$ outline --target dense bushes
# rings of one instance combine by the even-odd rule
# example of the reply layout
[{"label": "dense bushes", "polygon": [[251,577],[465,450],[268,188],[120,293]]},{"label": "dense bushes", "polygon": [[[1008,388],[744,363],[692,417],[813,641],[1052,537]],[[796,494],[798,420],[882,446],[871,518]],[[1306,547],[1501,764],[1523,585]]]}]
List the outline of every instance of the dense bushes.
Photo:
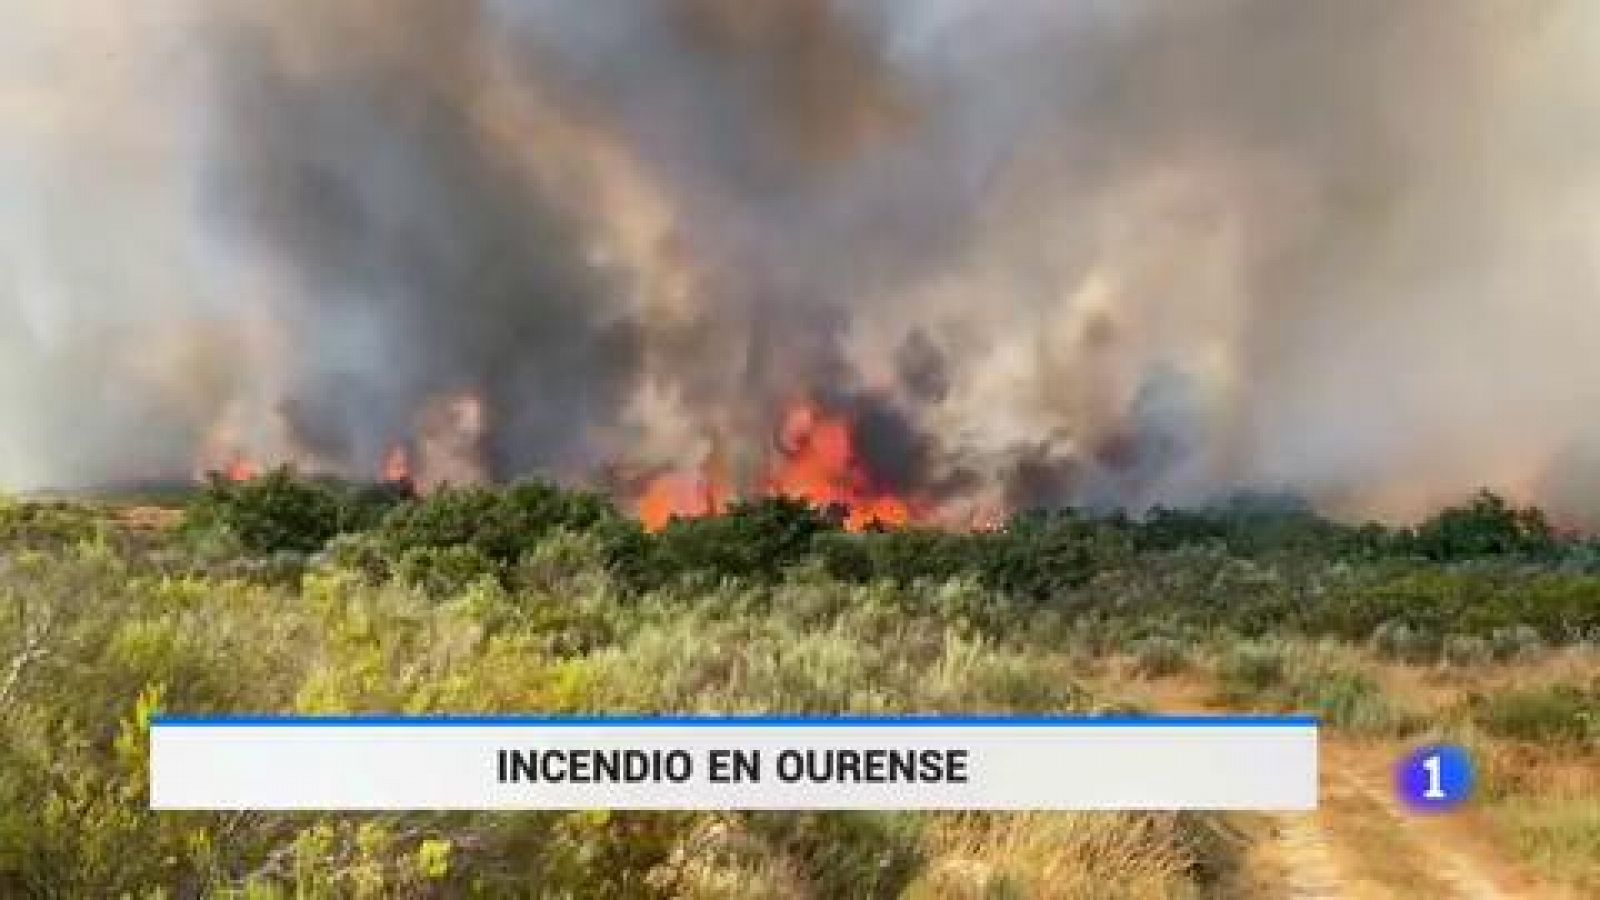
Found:
[{"label": "dense bushes", "polygon": [[359,487],[336,481],[301,478],[287,468],[280,468],[252,480],[235,482],[213,474],[206,489],[191,503],[186,513],[186,530],[194,536],[218,536],[235,541],[243,552],[259,557],[285,553],[308,555],[319,551],[336,535],[375,527],[385,511],[402,500],[407,490],[399,486]]},{"label": "dense bushes", "polygon": [[1558,549],[1553,531],[1542,512],[1536,509],[1520,509],[1512,507],[1501,497],[1486,491],[1478,494],[1468,505],[1446,509],[1424,523],[1415,531],[1414,546],[1416,551],[1430,560],[1445,561],[1502,556],[1514,556],[1537,559],[1553,555]]},{"label": "dense bushes", "polygon": [[1375,678],[1360,669],[1358,662],[1340,647],[1329,645],[1301,645],[1278,639],[1249,641],[1225,647],[1215,665],[1220,699],[1231,704],[1305,711],[1318,716],[1323,722],[1343,729],[1368,734],[1392,734],[1414,727],[1419,719],[1394,705]]},{"label": "dense bushes", "polygon": [[[488,579],[452,589],[375,582],[343,569],[308,574],[297,586],[147,574],[93,544],[15,559],[0,553],[0,896],[158,896],[241,896],[524,896],[533,884],[550,896],[660,897],[773,895],[894,897],[937,863],[926,816],[547,813],[522,815],[327,816],[152,814],[146,806],[146,723],[151,712],[629,712],[760,711],[877,713],[926,710],[1052,712],[1092,708],[1095,700],[1063,666],[1051,635],[1025,628],[1009,643],[990,641],[932,613],[914,614],[906,591],[812,579],[774,588],[775,601],[752,615],[743,604],[760,600],[759,589],[681,586],[629,595],[602,571],[561,569],[594,549],[583,535],[554,531],[523,560],[547,583],[512,594]],[[17,647],[35,647],[14,670],[9,664]]]},{"label": "dense bushes", "polygon": [[1436,516],[1412,530],[1334,524],[1283,498],[1247,496],[1208,511],[1155,510],[1146,518],[1084,516],[1070,511],[1018,515],[995,531],[963,533],[915,527],[846,534],[840,515],[783,497],[739,503],[721,516],[676,521],[650,535],[601,496],[530,480],[503,489],[451,488],[420,498],[393,487],[358,487],[277,472],[244,484],[215,481],[189,509],[187,534],[222,536],[249,556],[302,557],[324,551],[380,580],[392,576],[447,591],[488,575],[513,586],[526,555],[557,530],[584,536],[592,562],[638,592],[684,580],[777,583],[794,567],[813,564],[843,583],[901,585],[966,578],[1016,605],[1146,620],[1162,617],[1174,625],[1261,634],[1283,628],[1373,642],[1394,658],[1421,661],[1475,652],[1463,638],[1490,640],[1494,657],[1515,634],[1523,643],[1562,642],[1600,631],[1600,574],[1587,565],[1551,565],[1565,555],[1579,561],[1593,555],[1592,545],[1559,542],[1538,511],[1517,509],[1489,493]]},{"label": "dense bushes", "polygon": [[839,529],[836,523],[801,501],[783,497],[736,504],[723,515],[707,518],[674,520],[653,540],[652,564],[659,577],[698,572],[720,577],[774,579],[810,554],[819,535]]},{"label": "dense bushes", "polygon": [[483,488],[445,488],[423,499],[412,499],[392,507],[376,526],[377,539],[396,556],[411,550],[471,546],[496,565],[511,566],[552,531],[562,528],[585,531],[616,521],[619,516],[607,500],[594,493],[565,491],[542,481],[527,481],[497,491]]},{"label": "dense bushes", "polygon": [[1476,699],[1473,711],[1475,719],[1491,734],[1512,739],[1541,742],[1587,744],[1600,751],[1600,681],[1586,687],[1570,684],[1555,684],[1499,693]]},{"label": "dense bushes", "polygon": [[[507,816],[152,815],[146,807],[146,723],[150,713],[578,712],[1052,712],[1125,709],[1107,653],[1145,675],[1208,679],[1241,708],[1315,711],[1332,726],[1384,736],[1416,728],[1351,641],[1408,661],[1469,666],[1538,659],[1600,625],[1600,577],[1536,560],[1529,545],[1483,559],[1439,561],[1412,551],[1410,532],[1344,528],[1283,504],[1135,519],[1058,513],[1021,516],[995,532],[959,533],[913,528],[849,535],[835,515],[776,498],[647,534],[602,498],[532,481],[501,490],[453,489],[419,498],[400,488],[298,478],[285,470],[245,484],[214,483],[192,505],[180,534],[139,529],[149,543],[128,544],[115,513],[72,505],[0,504],[0,896],[525,896],[530,883],[552,896],[898,896],[1090,894],[1112,883],[1144,896],[1196,896],[1223,876],[1230,858],[1213,816],[892,816],[554,813]],[[1596,689],[1579,685],[1462,702],[1459,712],[1489,735],[1594,746]],[[1292,632],[1345,636],[1347,644],[1295,637]],[[224,558],[192,560],[196,545]]]},{"label": "dense bushes", "polygon": [[9,547],[18,549],[46,547],[104,538],[111,533],[107,522],[91,508],[76,504],[56,503],[22,502],[0,495],[0,547]]},{"label": "dense bushes", "polygon": [[1437,652],[1445,636],[1454,633],[1483,636],[1508,635],[1512,629],[1533,629],[1532,639],[1563,641],[1600,625],[1600,577],[1502,567],[1484,567],[1450,570],[1414,565],[1389,571],[1368,582],[1343,586],[1306,614],[1308,629],[1358,638],[1384,627],[1402,628],[1424,656]]}]

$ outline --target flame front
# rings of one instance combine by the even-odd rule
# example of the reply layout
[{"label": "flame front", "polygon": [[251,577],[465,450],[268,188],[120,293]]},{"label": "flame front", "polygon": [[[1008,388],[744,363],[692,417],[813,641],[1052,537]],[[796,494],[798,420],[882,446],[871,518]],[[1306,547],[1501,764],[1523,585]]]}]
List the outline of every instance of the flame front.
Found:
[{"label": "flame front", "polygon": [[731,492],[726,484],[719,483],[705,473],[668,473],[651,480],[637,501],[637,514],[641,522],[648,530],[657,531],[663,528],[675,518],[697,518],[719,513],[727,507]]},{"label": "flame front", "polygon": [[[752,474],[736,476],[724,448],[728,441],[718,434],[704,461],[659,472],[632,493],[632,508],[645,529],[658,532],[676,518],[697,518],[721,514],[740,496],[790,497],[841,515],[844,527],[853,531],[931,520],[935,505],[917,502],[886,487],[862,454],[856,426],[848,414],[836,412],[809,398],[790,402],[774,428],[763,459]],[[482,401],[475,393],[439,397],[418,419],[418,429],[411,439],[393,442],[369,476],[385,484],[410,486],[426,492],[444,484],[482,482],[480,442],[484,428]],[[232,431],[218,430],[199,468],[238,483],[258,478],[277,455],[246,453]]]},{"label": "flame front", "polygon": [[[759,495],[792,497],[822,509],[835,508],[845,510],[844,527],[857,532],[876,525],[901,526],[916,519],[913,502],[877,486],[862,460],[852,425],[846,417],[832,414],[807,399],[790,405],[777,432],[772,460],[755,490]],[[659,531],[674,518],[696,518],[724,512],[736,492],[719,454],[715,453],[698,471],[670,471],[651,479],[640,493],[634,509],[645,528]]]},{"label": "flame front", "polygon": [[414,480],[410,453],[404,445],[398,444],[390,448],[385,457],[381,470],[381,480],[386,483],[400,485],[411,484]]},{"label": "flame front", "polygon": [[258,463],[241,454],[234,457],[224,468],[220,473],[226,480],[236,483],[250,481],[258,477],[262,471]]},{"label": "flame front", "polygon": [[854,432],[847,419],[831,415],[810,402],[800,402],[791,407],[780,430],[777,462],[765,486],[767,494],[789,496],[805,500],[818,507],[841,507],[847,509],[846,528],[860,531],[875,524],[894,526],[907,524],[912,518],[910,505],[905,499],[877,489],[857,450]]}]

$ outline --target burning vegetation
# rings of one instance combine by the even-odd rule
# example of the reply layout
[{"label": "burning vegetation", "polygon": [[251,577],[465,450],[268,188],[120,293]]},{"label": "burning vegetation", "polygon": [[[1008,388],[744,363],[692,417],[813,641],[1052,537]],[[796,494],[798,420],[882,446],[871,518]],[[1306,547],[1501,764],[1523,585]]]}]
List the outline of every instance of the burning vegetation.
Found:
[{"label": "burning vegetation", "polygon": [[[771,462],[761,479],[758,490],[765,496],[797,498],[822,509],[837,509],[851,531],[875,525],[900,526],[913,521],[913,503],[884,486],[861,455],[852,423],[809,402],[798,402],[785,415],[771,454]],[[653,530],[664,527],[672,517],[696,517],[723,512],[739,493],[719,455],[713,453],[698,472],[669,472],[650,479],[638,501],[637,510],[642,523]]]},{"label": "burning vegetation", "polygon": [[0,70],[0,114],[21,153],[1,157],[0,264],[13,276],[0,294],[0,484],[26,490],[185,479],[212,470],[242,481],[275,467],[415,486],[504,484],[537,474],[604,490],[651,527],[779,494],[842,510],[846,524],[985,526],[1024,508],[1198,506],[1240,490],[1292,490],[1336,516],[1415,518],[1484,484],[1574,522],[1589,522],[1600,493],[1600,437],[1593,428],[1600,181],[1588,123],[1600,122],[1594,5],[1553,1],[1530,9],[1435,11],[1419,5],[1323,2],[1292,14],[1265,0],[1164,4],[670,0],[595,4],[332,0],[164,0],[119,14],[70,0],[12,23],[22,47]]}]

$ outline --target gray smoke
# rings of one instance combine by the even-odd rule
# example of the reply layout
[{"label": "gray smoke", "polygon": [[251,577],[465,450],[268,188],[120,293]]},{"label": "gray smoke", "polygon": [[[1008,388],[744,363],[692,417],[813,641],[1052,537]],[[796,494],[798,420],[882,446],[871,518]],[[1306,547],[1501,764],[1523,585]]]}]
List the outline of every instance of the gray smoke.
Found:
[{"label": "gray smoke", "polygon": [[856,424],[862,461],[879,487],[935,504],[955,518],[1039,503],[1187,504],[1240,488],[1295,489],[1337,514],[1413,515],[1483,484],[1578,515],[1600,509],[1600,428],[1586,424],[1600,390],[1600,10],[1580,0],[1520,3],[1008,0],[389,0],[163,0],[135,5],[76,0],[13,13],[0,50],[0,356],[0,485],[64,487],[178,474],[237,454],[353,474],[372,473],[397,443],[445,478],[550,472],[573,479],[630,479],[719,457],[753,484],[787,405],[805,397]]}]

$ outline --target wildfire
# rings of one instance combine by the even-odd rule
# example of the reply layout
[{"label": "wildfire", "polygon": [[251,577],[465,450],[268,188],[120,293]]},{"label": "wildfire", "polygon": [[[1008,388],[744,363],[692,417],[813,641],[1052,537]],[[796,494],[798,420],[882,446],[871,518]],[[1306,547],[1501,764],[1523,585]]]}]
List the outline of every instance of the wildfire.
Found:
[{"label": "wildfire", "polygon": [[[644,527],[656,532],[676,518],[699,518],[723,513],[738,496],[783,496],[798,499],[820,509],[843,510],[843,527],[856,532],[878,525],[894,527],[927,518],[928,509],[886,488],[863,456],[852,418],[805,398],[791,404],[780,419],[765,458],[754,473],[735,474],[722,442],[716,442],[701,464],[661,473],[649,479],[635,495],[635,513]],[[482,401],[472,394],[443,398],[419,417],[418,431],[412,439],[391,444],[372,473],[383,483],[428,491],[441,484],[480,481],[478,466],[483,425]],[[225,462],[201,470],[214,471],[231,482],[249,482],[265,471],[260,459],[239,449],[239,442],[215,440],[209,458]]]},{"label": "wildfire", "polygon": [[851,530],[862,530],[876,523],[891,526],[905,525],[911,518],[911,511],[906,501],[896,496],[876,490],[856,451],[855,440],[850,423],[841,417],[832,416],[811,403],[798,403],[789,410],[779,434],[779,456],[766,484],[767,494],[798,497],[820,507],[840,506],[848,509],[845,526]]},{"label": "wildfire", "polygon": [[206,437],[192,472],[196,480],[203,481],[211,477],[219,477],[227,481],[237,483],[251,481],[263,474],[264,467],[259,458],[248,451],[246,443],[240,439],[239,429],[231,421],[224,421],[217,424]]},{"label": "wildfire", "polygon": [[648,530],[655,531],[665,527],[674,517],[696,518],[714,514],[726,508],[731,492],[727,486],[703,473],[668,473],[652,480],[638,499],[637,512],[640,521]]},{"label": "wildfire", "polygon": [[236,455],[223,469],[220,474],[228,481],[237,483],[250,481],[258,477],[261,473],[261,467],[251,459],[242,455]]},{"label": "wildfire", "polygon": [[395,445],[386,454],[381,469],[380,477],[383,482],[389,484],[409,484],[413,482],[413,469],[409,452],[404,445]]},{"label": "wildfire", "polygon": [[[889,526],[907,525],[913,518],[912,505],[905,499],[877,488],[860,458],[851,424],[845,417],[833,415],[808,400],[791,405],[778,431],[774,457],[758,487],[766,495],[798,498],[820,508],[842,508],[846,510],[845,528],[857,531],[879,524]],[[668,472],[650,481],[640,495],[635,509],[644,527],[658,531],[675,517],[692,518],[716,514],[726,508],[735,492],[717,454],[698,472]]]}]

